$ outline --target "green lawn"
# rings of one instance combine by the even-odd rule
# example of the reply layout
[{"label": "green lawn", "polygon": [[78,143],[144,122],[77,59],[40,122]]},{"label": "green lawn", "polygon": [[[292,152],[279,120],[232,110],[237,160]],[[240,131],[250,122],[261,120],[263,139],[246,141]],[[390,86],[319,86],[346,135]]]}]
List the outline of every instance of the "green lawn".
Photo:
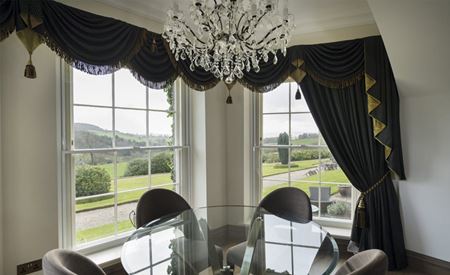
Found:
[{"label": "green lawn", "polygon": [[[142,176],[138,177],[131,177],[118,179],[118,191],[121,191],[139,188],[147,187],[149,186],[148,177],[146,176]],[[106,196],[102,199],[93,201],[91,200],[79,201],[76,205],[76,212],[80,211],[111,206],[114,205],[114,198],[110,195],[111,196]],[[146,190],[141,190],[133,191],[121,194],[118,195],[118,203],[121,204],[134,201],[137,201],[140,197]],[[163,173],[161,174],[155,174],[151,176],[152,182],[152,186],[155,187],[166,184],[171,183],[170,173]],[[174,186],[169,185],[167,186],[163,186],[160,188],[172,189]],[[114,184],[112,181],[110,192],[113,192]]]},{"label": "green lawn", "polygon": [[[128,164],[128,162],[118,162],[117,165],[117,175],[119,178],[123,177]],[[109,174],[112,177],[110,178],[114,178],[114,174],[113,169],[114,167],[113,163],[110,163],[106,164],[96,165],[96,167],[100,167],[105,169]]]},{"label": "green lawn", "polygon": [[[87,242],[114,235],[115,231],[115,227],[113,222],[112,224],[108,224],[93,228],[77,231],[76,236],[77,243],[82,243]],[[120,221],[118,224],[118,233],[120,233],[128,231],[134,228],[129,220],[123,220],[125,221]]]},{"label": "green lawn", "polygon": [[[262,169],[263,177],[273,175],[280,174],[288,172],[288,168],[286,167],[280,168],[276,168],[275,165],[280,163],[264,163],[262,167]],[[316,160],[309,160],[297,161],[291,162],[298,165],[298,167],[291,167],[291,171],[295,171],[302,170],[314,167],[319,165],[319,160],[315,159]],[[326,161],[329,159],[322,159],[322,161]]]},{"label": "green lawn", "polygon": [[[348,183],[348,181],[341,169],[337,169],[339,170],[323,171],[321,175],[321,180],[325,182]],[[292,182],[291,186],[298,188],[302,190],[310,196],[309,187],[312,186],[319,186],[319,184],[310,183],[306,182]],[[281,183],[276,185],[270,186],[263,188],[262,197],[264,197],[271,192],[279,188],[288,186],[288,183]],[[338,192],[338,184],[321,184],[321,186],[327,186],[331,187],[331,194]],[[308,181],[319,181],[319,175],[312,175],[301,180]]]}]

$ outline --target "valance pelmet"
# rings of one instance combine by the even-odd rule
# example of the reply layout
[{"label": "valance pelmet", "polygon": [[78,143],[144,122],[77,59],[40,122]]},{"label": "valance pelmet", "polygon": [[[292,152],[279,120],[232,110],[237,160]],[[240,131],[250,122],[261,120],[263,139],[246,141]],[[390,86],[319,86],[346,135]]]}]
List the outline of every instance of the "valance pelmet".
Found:
[{"label": "valance pelmet", "polygon": [[[48,46],[75,68],[91,74],[107,74],[124,67],[129,68],[140,82],[149,87],[157,89],[164,88],[171,84],[176,78],[181,76],[186,84],[193,89],[203,91],[213,88],[220,80],[215,78],[211,73],[197,67],[192,72],[189,60],[175,60],[167,44],[161,36],[139,27],[111,18],[92,14],[51,0],[0,0],[0,39],[6,38],[14,29],[19,30],[28,27],[20,15],[31,14],[34,22],[41,23],[37,25],[31,24],[31,30],[41,35]],[[272,55],[267,62],[260,63],[260,72],[248,71],[237,82],[255,92],[266,92],[271,91],[289,78],[300,83],[307,74],[315,81],[324,86],[337,89],[351,86],[365,81],[368,104],[368,114],[373,118],[373,135],[385,149],[386,160],[391,168],[400,178],[404,178],[398,114],[398,94],[392,71],[381,37],[371,37],[346,41],[311,45],[298,45],[288,48],[286,57],[277,52],[278,62],[274,64]]]},{"label": "valance pelmet", "polygon": [[160,34],[149,32],[148,33],[142,47],[138,52],[129,62],[126,67],[130,69],[134,76],[144,85],[153,89],[162,89],[171,85],[178,76],[177,70],[170,57],[167,53],[166,43]]},{"label": "valance pelmet", "polygon": [[132,58],[140,51],[144,44],[148,33],[145,29],[111,18],[97,15],[64,5],[54,1],[41,1],[42,5],[42,18],[43,24],[34,29],[44,37],[45,44],[54,51],[68,63],[78,69],[91,74],[107,74],[127,65]]}]

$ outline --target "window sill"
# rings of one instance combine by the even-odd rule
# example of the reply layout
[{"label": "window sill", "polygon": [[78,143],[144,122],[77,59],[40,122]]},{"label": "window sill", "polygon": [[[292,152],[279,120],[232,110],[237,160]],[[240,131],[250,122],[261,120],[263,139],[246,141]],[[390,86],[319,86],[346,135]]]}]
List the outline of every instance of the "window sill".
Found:
[{"label": "window sill", "polygon": [[346,228],[342,228],[326,226],[323,226],[323,230],[324,229],[331,234],[333,238],[337,239],[350,240],[351,230],[352,229]]},{"label": "window sill", "polygon": [[93,253],[91,253],[87,255],[86,256],[93,261],[98,265],[103,268],[107,267],[120,263],[120,259],[121,255],[122,245],[117,246],[105,249],[104,250]]}]

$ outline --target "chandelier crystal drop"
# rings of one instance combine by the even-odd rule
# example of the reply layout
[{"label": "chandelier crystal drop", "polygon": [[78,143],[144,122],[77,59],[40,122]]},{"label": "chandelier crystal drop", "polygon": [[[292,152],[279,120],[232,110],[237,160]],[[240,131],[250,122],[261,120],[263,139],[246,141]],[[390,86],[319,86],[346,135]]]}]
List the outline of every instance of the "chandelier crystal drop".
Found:
[{"label": "chandelier crystal drop", "polygon": [[164,28],[163,36],[167,41],[176,60],[190,60],[190,70],[194,71],[199,66],[230,85],[236,78],[242,78],[245,72],[252,70],[258,74],[260,61],[268,62],[270,56],[274,56],[271,60],[275,65],[278,61],[276,53],[280,51],[286,57],[286,50],[290,37],[290,33],[294,26],[293,21],[293,16],[288,13],[287,0],[285,0],[285,6],[282,13],[279,12],[278,1],[274,0],[251,1],[247,0],[194,0],[187,17],[175,2],[173,9],[168,11],[168,19]]}]

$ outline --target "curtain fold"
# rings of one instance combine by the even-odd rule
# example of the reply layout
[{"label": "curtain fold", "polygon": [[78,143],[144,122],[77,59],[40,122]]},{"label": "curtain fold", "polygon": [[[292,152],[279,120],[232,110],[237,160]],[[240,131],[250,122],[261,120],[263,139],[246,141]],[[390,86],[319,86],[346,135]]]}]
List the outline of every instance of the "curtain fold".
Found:
[{"label": "curtain fold", "polygon": [[366,249],[375,248],[382,249],[389,256],[389,269],[401,269],[407,265],[402,226],[397,197],[390,176],[383,177],[391,170],[385,160],[384,147],[373,137],[372,118],[368,116],[367,97],[365,93],[365,84],[362,80],[350,86],[341,88],[332,88],[324,86],[307,75],[300,84],[306,101],[322,135],[336,160],[353,185],[361,192],[368,190],[384,177],[382,182],[365,196],[365,209],[367,217],[367,227],[361,228],[357,226],[358,214],[356,212],[351,239],[357,250],[361,251]]},{"label": "curtain fold", "polygon": [[130,59],[142,48],[147,34],[147,30],[114,19],[97,15],[64,5],[54,1],[42,1],[42,25],[38,26],[35,30],[43,36],[47,45],[70,64],[76,68],[92,74],[106,74],[111,73],[127,64]]},{"label": "curtain fold", "polygon": [[385,158],[391,170],[401,179],[406,179],[403,163],[403,157],[401,143],[401,138],[399,116],[399,101],[397,88],[393,72],[381,37],[369,37],[364,40],[365,82],[368,101],[369,115],[373,118],[374,137],[384,146],[385,152]]}]

